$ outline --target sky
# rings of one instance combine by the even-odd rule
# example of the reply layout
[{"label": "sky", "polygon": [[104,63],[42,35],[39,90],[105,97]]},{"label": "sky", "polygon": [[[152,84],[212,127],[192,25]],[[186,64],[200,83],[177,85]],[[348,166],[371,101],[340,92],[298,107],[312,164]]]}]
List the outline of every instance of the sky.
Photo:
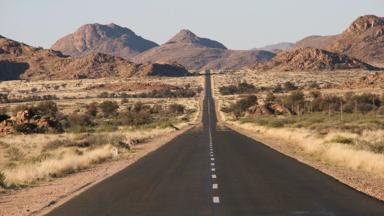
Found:
[{"label": "sky", "polygon": [[139,35],[145,38],[161,44],[165,42],[182,29],[188,29],[199,36],[214,39],[233,49],[249,49],[280,42],[294,42],[310,35],[327,35],[340,33],[359,16],[369,14],[384,16],[384,0],[110,0],[106,1],[95,0],[0,0],[0,35],[35,46],[41,46],[47,49],[57,40],[63,36],[73,32],[83,24],[92,23],[108,24],[113,23],[129,28]]}]

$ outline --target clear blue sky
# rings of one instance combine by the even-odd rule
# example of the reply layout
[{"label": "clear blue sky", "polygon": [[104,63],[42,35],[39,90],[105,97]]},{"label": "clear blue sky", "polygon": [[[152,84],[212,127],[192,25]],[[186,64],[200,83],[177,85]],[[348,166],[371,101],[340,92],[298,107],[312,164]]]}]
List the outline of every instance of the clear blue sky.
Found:
[{"label": "clear blue sky", "polygon": [[309,35],[317,34],[322,35],[335,34],[341,32],[356,18],[361,15],[370,14],[384,16],[384,0],[134,0],[61,0],[0,0],[0,34],[10,38],[36,46],[50,47],[58,38],[74,31],[83,24],[96,22],[105,24],[113,22],[131,29],[139,35],[162,44],[181,29],[189,29],[199,35],[220,41],[230,48],[235,49],[248,49],[273,43],[286,41],[293,42]]}]

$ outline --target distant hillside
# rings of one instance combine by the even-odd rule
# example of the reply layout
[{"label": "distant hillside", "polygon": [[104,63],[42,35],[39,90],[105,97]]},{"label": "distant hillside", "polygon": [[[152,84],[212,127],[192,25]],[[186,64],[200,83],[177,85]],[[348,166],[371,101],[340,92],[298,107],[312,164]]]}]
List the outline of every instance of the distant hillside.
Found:
[{"label": "distant hillside", "polygon": [[90,53],[103,53],[117,56],[128,59],[142,52],[157,46],[159,46],[153,42],[136,35],[132,30],[113,24],[103,25],[95,23],[96,24],[87,24],[82,26],[74,32],[58,40],[51,48],[54,50],[60,51],[66,55],[77,56],[84,55]]},{"label": "distant hillside", "polygon": [[282,43],[278,43],[269,45],[262,47],[256,49],[259,50],[264,50],[273,52],[280,51],[284,51],[291,48],[295,45],[295,43],[285,42],[280,42]]},{"label": "distant hillside", "polygon": [[18,79],[39,80],[62,79],[100,78],[103,77],[120,77],[143,76],[153,75],[164,76],[184,76],[190,74],[183,66],[174,64],[136,64],[119,57],[100,53],[91,53],[87,55],[76,57],[65,56],[61,52],[48,49],[35,48],[28,45],[11,40],[4,37],[0,36],[0,80],[13,80]]},{"label": "distant hillside", "polygon": [[205,38],[201,38],[188,30],[182,30],[168,41],[165,44],[142,53],[134,57],[133,61],[138,63],[153,62],[176,62],[183,65],[188,69],[192,70],[213,69],[235,69],[254,64],[261,61],[268,60],[275,55],[266,51],[243,51],[229,50],[222,44],[213,40]]},{"label": "distant hillside", "polygon": [[267,62],[256,65],[254,69],[263,70],[295,71],[316,71],[327,70],[350,69],[360,69],[373,70],[378,69],[370,65],[353,58],[351,58],[345,55],[314,48],[308,48],[301,48],[294,50],[287,51],[279,53],[271,60]]},{"label": "distant hillside", "polygon": [[299,41],[298,40],[294,46],[296,48],[301,48],[310,47],[320,49],[325,49],[325,47],[333,41],[337,36],[338,35],[324,36],[312,35],[314,36],[309,36]]}]

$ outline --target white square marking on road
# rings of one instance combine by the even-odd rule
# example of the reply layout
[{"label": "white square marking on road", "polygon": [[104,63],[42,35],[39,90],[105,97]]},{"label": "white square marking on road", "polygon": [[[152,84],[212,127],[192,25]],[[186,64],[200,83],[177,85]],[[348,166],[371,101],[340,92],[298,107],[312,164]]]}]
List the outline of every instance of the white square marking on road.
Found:
[{"label": "white square marking on road", "polygon": [[212,168],[211,171],[214,172],[215,170],[215,168]]},{"label": "white square marking on road", "polygon": [[217,178],[216,174],[212,174],[211,176],[213,179]]},{"label": "white square marking on road", "polygon": [[211,158],[211,161],[214,161],[214,158]]},{"label": "white square marking on road", "polygon": [[212,187],[212,189],[218,189],[218,184],[213,184]]},{"label": "white square marking on road", "polygon": [[215,166],[215,163],[211,163],[211,166]]},{"label": "white square marking on road", "polygon": [[220,203],[219,197],[218,196],[214,196],[213,199],[213,203]]}]

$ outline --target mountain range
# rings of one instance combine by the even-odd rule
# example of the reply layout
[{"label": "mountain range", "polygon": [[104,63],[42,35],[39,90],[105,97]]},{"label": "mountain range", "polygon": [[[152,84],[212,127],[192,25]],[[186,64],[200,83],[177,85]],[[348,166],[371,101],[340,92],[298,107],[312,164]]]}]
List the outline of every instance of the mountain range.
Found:
[{"label": "mountain range", "polygon": [[109,77],[118,77],[147,76],[153,76],[157,75],[164,76],[185,76],[190,73],[182,66],[177,64],[159,64],[155,63],[137,64],[129,61],[120,57],[107,54],[94,52],[80,56],[68,56],[63,54],[59,51],[55,51],[51,49],[36,48],[4,37],[0,36],[0,80],[14,80],[18,79],[35,80],[68,79],[96,78]]},{"label": "mountain range", "polygon": [[238,69],[242,68],[292,70],[328,70],[361,68],[362,69],[376,69],[384,64],[384,18],[372,15],[360,16],[347,28],[341,34],[326,36],[309,36],[295,43],[279,43],[257,49],[247,50],[231,50],[218,41],[198,36],[189,30],[182,30],[162,45],[139,36],[130,29],[113,24],[104,25],[100,24],[87,24],[82,26],[74,32],[60,39],[49,49],[37,48],[0,36],[0,80],[19,79],[64,79],[95,78],[111,76],[122,77],[156,75],[176,76],[189,74],[188,70],[223,69]]}]

